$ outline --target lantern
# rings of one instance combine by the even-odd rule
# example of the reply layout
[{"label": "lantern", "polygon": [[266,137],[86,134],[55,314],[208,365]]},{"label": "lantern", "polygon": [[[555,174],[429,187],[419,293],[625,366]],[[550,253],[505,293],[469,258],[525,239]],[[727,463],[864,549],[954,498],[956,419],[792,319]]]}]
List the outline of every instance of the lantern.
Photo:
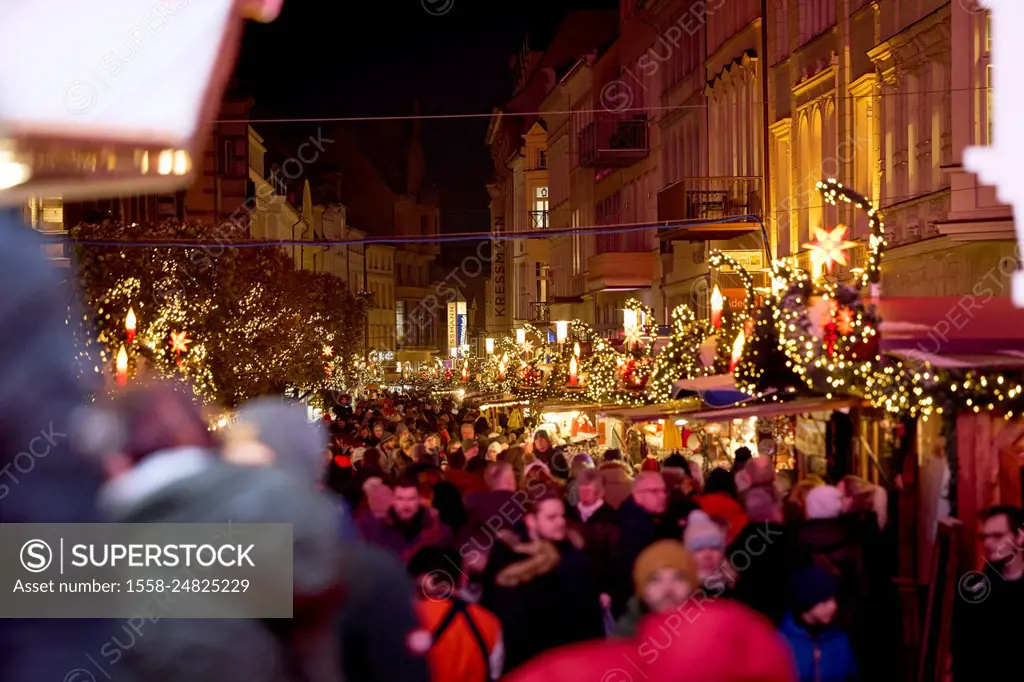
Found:
[{"label": "lantern", "polygon": [[623,324],[624,330],[628,331],[639,326],[638,319],[638,314],[636,310],[630,309],[623,309]]},{"label": "lantern", "polygon": [[128,344],[132,344],[136,335],[137,319],[134,310],[130,306],[125,321],[125,327]]},{"label": "lantern", "polygon": [[450,355],[452,359],[457,358],[458,354],[458,349],[455,347],[451,347],[450,350]]}]

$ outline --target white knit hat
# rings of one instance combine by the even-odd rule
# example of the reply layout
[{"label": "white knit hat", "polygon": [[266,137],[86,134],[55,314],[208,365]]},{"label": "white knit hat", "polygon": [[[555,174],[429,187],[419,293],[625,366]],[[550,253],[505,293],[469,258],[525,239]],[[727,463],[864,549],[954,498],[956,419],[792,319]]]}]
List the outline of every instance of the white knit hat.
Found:
[{"label": "white knit hat", "polygon": [[842,494],[838,487],[827,485],[813,487],[806,497],[805,506],[806,514],[808,519],[831,519],[838,518],[842,512]]}]

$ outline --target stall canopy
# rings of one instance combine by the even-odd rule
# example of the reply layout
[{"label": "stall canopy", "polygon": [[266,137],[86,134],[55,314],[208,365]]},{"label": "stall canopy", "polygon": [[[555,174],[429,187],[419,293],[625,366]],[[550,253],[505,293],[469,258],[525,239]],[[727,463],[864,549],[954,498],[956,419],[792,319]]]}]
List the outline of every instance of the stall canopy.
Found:
[{"label": "stall canopy", "polygon": [[797,399],[789,401],[749,404],[720,409],[694,409],[695,401],[675,401],[659,405],[620,410],[612,416],[636,422],[643,422],[676,417],[692,421],[726,421],[739,418],[784,416],[853,408],[867,404],[859,398],[837,398],[827,399],[822,397]]}]

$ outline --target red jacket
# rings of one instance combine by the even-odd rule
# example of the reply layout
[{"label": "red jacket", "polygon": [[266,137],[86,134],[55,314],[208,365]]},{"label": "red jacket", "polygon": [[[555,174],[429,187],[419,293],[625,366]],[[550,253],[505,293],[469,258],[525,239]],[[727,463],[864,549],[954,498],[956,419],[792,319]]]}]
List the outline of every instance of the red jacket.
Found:
[{"label": "red jacket", "polygon": [[649,616],[642,620],[636,636],[625,640],[599,640],[560,648],[537,657],[503,678],[503,682],[564,682],[568,680],[601,680],[605,682],[628,682],[632,680],[652,682],[795,682],[797,678],[794,663],[787,643],[767,618],[734,601],[709,598],[693,598],[675,611]]}]

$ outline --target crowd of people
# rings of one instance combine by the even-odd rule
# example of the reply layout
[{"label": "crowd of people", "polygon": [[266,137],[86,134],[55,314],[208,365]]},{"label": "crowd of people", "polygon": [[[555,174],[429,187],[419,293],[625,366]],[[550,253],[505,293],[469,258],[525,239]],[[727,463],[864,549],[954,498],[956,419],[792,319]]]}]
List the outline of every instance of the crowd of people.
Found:
[{"label": "crowd of people", "polygon": [[[304,408],[267,397],[242,406],[230,426],[213,432],[189,397],[171,385],[124,389],[91,420],[113,426],[91,437],[105,480],[98,496],[101,520],[129,522],[278,522],[294,527],[294,617],[288,621],[160,621],[123,653],[117,676],[131,681],[216,679],[405,682],[619,680],[805,682],[905,679],[907,671],[885,490],[851,475],[831,484],[811,476],[782,491],[772,461],[741,449],[730,466],[705,472],[679,453],[632,463],[611,448],[596,461],[587,454],[570,455],[529,422],[509,426],[504,414],[491,423],[475,408],[446,399],[387,394],[352,401],[345,396],[317,423],[308,422]],[[960,618],[976,624],[1021,602],[1020,514],[996,510],[985,520],[992,563],[1004,569],[1001,601]],[[990,630],[979,627],[961,636],[961,642]]]}]

